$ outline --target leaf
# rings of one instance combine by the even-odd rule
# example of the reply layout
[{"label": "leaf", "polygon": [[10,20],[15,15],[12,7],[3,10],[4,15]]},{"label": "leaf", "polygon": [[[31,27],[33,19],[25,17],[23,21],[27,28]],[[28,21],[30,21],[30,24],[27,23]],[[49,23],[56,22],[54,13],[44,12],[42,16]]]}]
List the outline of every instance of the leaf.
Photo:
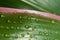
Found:
[{"label": "leaf", "polygon": [[26,9],[37,10],[37,9],[23,2],[19,0],[0,0],[0,7],[6,7],[15,8]]},{"label": "leaf", "polygon": [[[0,40],[60,40],[60,21],[53,20],[52,19],[50,20],[50,19],[40,18],[40,17],[36,17],[36,15],[33,16],[33,15],[31,15],[29,14],[29,15],[22,15],[22,14],[19,14],[17,13],[17,14],[13,14],[13,13],[11,14],[11,13],[9,14],[8,11],[7,12],[2,12],[0,13]],[[32,2],[33,5],[32,6],[30,6],[31,4],[28,5],[28,3],[26,4],[26,3],[24,3],[25,1],[24,2],[21,2],[20,0],[18,1],[17,0],[5,0],[3,1],[3,0],[0,0],[0,6],[4,6],[4,7],[12,7],[12,8],[23,8],[23,9],[31,9],[32,10],[33,9],[33,10],[41,10],[46,12],[56,13],[56,14],[59,14],[60,16],[59,11],[60,11],[60,7],[59,6],[60,1],[57,0],[56,1],[58,4],[56,4],[56,5],[58,5],[58,6],[55,6],[55,1],[51,0],[48,1],[48,3],[50,3],[49,7],[48,5],[45,6],[45,4],[44,3],[46,2],[44,0],[39,0],[39,1],[37,0],[38,2],[37,2],[38,4],[35,4],[38,5],[39,3],[38,2],[43,1],[42,4],[41,4],[42,6],[38,6],[38,7],[36,7],[34,6],[33,8],[32,6],[35,5],[33,2],[33,1],[31,1],[31,0],[29,1],[29,0],[26,1],[30,3],[30,1]],[[51,7],[50,5],[52,5]],[[14,12],[15,13],[16,11]],[[50,3],[50,2],[52,2]],[[51,3],[53,3],[51,4]],[[54,6],[52,7],[52,6]],[[43,8],[41,9],[41,8]],[[55,9],[57,9],[55,10]],[[58,1],[58,2],[57,2]],[[46,3],[47,4],[47,3]],[[43,4],[43,5],[42,4]],[[53,5],[52,4],[53,4]],[[35,7],[35,8],[34,8]],[[38,8],[38,9],[37,8]],[[6,13],[7,13],[7,14]]]},{"label": "leaf", "polygon": [[[24,12],[22,9],[22,11],[17,9],[13,9],[5,8],[7,9],[3,8],[0,8],[0,40],[60,40],[60,21],[50,19],[46,19],[41,17],[37,17],[40,15],[33,14],[32,11],[29,13],[32,13],[32,15],[28,13],[27,12],[29,11]],[[15,10],[15,11],[14,12],[14,10]],[[16,10],[17,10],[17,11],[16,12]],[[34,12],[35,14],[35,11]],[[36,12],[37,12],[37,11],[36,10]],[[19,14],[19,12],[20,12],[20,13]]]},{"label": "leaf", "polygon": [[39,10],[46,11],[44,12],[49,12],[60,15],[60,0],[21,0],[24,2],[38,9]]}]

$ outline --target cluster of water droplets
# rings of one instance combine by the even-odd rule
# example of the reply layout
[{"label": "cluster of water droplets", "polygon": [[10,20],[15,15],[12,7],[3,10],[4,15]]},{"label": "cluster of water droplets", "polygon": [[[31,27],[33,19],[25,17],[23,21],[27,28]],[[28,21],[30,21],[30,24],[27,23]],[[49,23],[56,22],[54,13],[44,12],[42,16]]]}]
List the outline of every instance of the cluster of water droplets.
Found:
[{"label": "cluster of water droplets", "polygon": [[[23,17],[21,16],[18,17],[20,19],[18,23],[17,21],[13,21],[13,22],[9,18],[6,23],[11,24],[12,23],[13,25],[10,25],[10,27],[6,25],[6,27],[2,25],[0,25],[0,29],[4,29],[4,28],[7,29],[8,32],[8,31],[13,29],[13,30],[17,30],[18,32],[16,32],[16,34],[14,33],[13,34],[8,34],[8,33],[6,33],[5,34],[3,33],[3,34],[0,33],[0,36],[6,37],[5,38],[12,38],[13,39],[13,38],[16,38],[16,40],[50,40],[50,39],[53,40],[53,39],[49,38],[50,37],[50,35],[53,35],[53,32],[51,33],[51,31],[49,32],[49,30],[46,29],[40,28],[40,26],[38,26],[38,23],[40,23],[40,19],[32,18],[31,17],[26,17],[26,19],[23,19]],[[3,15],[0,15],[0,20],[1,20],[1,18],[4,18],[5,17],[5,18],[8,18],[6,16]],[[50,21],[53,25],[55,22],[54,20]],[[23,30],[24,29],[24,31],[21,32],[19,32],[20,30]],[[58,40],[58,39],[54,38],[54,40]],[[37,26],[35,26],[34,27],[32,25],[37,25]],[[25,31],[26,33],[21,33]],[[54,32],[55,33],[57,34],[58,32]],[[37,24],[34,24],[34,23],[37,23]],[[18,32],[21,34],[18,34]],[[19,24],[18,26],[17,23]],[[23,19],[22,21],[21,19]],[[0,24],[2,23],[0,22]],[[31,22],[30,24],[29,22]],[[38,27],[37,29],[36,27]],[[1,21],[4,22],[4,21]],[[31,24],[32,23],[32,25]],[[21,25],[19,26],[19,25]],[[46,36],[44,37],[44,36]],[[24,17],[25,18],[25,17]],[[13,19],[12,19],[13,20]],[[42,20],[41,20],[42,21]],[[26,21],[26,22],[25,21]],[[26,23],[26,24],[25,23]],[[25,24],[25,25],[24,24]],[[17,26],[16,25],[17,25]],[[15,27],[16,26],[16,27]],[[23,26],[23,27],[22,26]],[[26,30],[25,29],[26,29]],[[19,31],[18,31],[19,30]],[[27,31],[27,32],[26,31]],[[17,35],[16,35],[17,34]],[[40,37],[40,38],[39,38]]]}]

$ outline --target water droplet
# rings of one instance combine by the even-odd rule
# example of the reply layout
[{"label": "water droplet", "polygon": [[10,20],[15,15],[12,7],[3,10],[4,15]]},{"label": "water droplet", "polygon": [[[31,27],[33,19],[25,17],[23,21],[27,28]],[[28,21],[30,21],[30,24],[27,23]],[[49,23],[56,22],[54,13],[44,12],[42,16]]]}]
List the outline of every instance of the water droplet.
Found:
[{"label": "water droplet", "polygon": [[46,40],[47,40],[46,36],[45,39]]},{"label": "water droplet", "polygon": [[59,32],[54,32],[57,34]]},{"label": "water droplet", "polygon": [[53,21],[52,19],[52,23],[55,23],[54,19]]},{"label": "water droplet", "polygon": [[19,18],[21,19],[23,17],[20,16]]},{"label": "water droplet", "polygon": [[27,29],[30,30],[32,30],[32,28]]},{"label": "water droplet", "polygon": [[29,35],[25,34],[26,35],[23,37],[28,38],[31,36]]},{"label": "water droplet", "polygon": [[8,20],[8,23],[10,23],[10,20]]},{"label": "water droplet", "polygon": [[39,34],[42,34],[40,31]]},{"label": "water droplet", "polygon": [[30,38],[33,38],[33,35],[30,35]]},{"label": "water droplet", "polygon": [[54,39],[57,40],[59,39]]},{"label": "water droplet", "polygon": [[15,38],[18,38],[18,35],[15,35]]},{"label": "water droplet", "polygon": [[5,27],[8,29],[9,29],[9,27]]},{"label": "water droplet", "polygon": [[14,20],[13,23],[16,23]]},{"label": "water droplet", "polygon": [[14,29],[14,26],[11,26],[11,29]]},{"label": "water droplet", "polygon": [[28,20],[31,20],[30,16],[29,18],[28,16]]},{"label": "water droplet", "polygon": [[24,34],[21,34],[21,37],[24,37]]},{"label": "water droplet", "polygon": [[47,37],[49,34],[46,34]]},{"label": "water droplet", "polygon": [[36,19],[34,20],[38,21],[40,20]]},{"label": "water droplet", "polygon": [[29,32],[26,33],[29,35]]},{"label": "water droplet", "polygon": [[31,40],[31,38],[28,39]]},{"label": "water droplet", "polygon": [[28,29],[29,27],[30,26],[26,25],[25,28]]},{"label": "water droplet", "polygon": [[5,34],[5,37],[9,37],[9,35],[7,34]]},{"label": "water droplet", "polygon": [[0,26],[0,28],[5,28],[2,26]]},{"label": "water droplet", "polygon": [[1,15],[1,17],[6,17],[3,15]]},{"label": "water droplet", "polygon": [[21,28],[19,27],[15,28],[18,30]]}]

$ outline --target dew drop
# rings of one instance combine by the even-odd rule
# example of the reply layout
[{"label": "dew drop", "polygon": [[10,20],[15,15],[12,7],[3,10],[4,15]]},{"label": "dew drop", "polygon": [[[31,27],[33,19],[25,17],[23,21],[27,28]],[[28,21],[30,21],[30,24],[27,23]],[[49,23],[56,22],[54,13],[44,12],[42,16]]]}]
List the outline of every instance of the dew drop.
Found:
[{"label": "dew drop", "polygon": [[1,17],[6,17],[3,15],[1,15]]},{"label": "dew drop", "polygon": [[31,38],[28,39],[31,40]]},{"label": "dew drop", "polygon": [[46,34],[47,37],[49,34]]},{"label": "dew drop", "polygon": [[33,35],[30,35],[30,38],[33,38]]},{"label": "dew drop", "polygon": [[46,36],[45,39],[46,40],[47,40]]},{"label": "dew drop", "polygon": [[40,31],[39,34],[42,34]]},{"label": "dew drop", "polygon": [[9,35],[7,34],[5,34],[5,37],[9,37]]},{"label": "dew drop", "polygon": [[59,39],[54,39],[57,40]]},{"label": "dew drop", "polygon": [[28,20],[31,20],[30,16],[29,18],[28,16]]},{"label": "dew drop", "polygon": [[21,19],[23,17],[20,16],[19,18]]},{"label": "dew drop", "polygon": [[24,34],[21,34],[21,37],[24,37]]},{"label": "dew drop", "polygon": [[16,35],[15,38],[18,38],[18,35]]},{"label": "dew drop", "polygon": [[53,21],[52,19],[52,23],[55,23],[54,19]]},{"label": "dew drop", "polygon": [[25,28],[28,29],[29,27],[30,26],[26,25]]},{"label": "dew drop", "polygon": [[57,34],[59,32],[54,32]]},{"label": "dew drop", "polygon": [[18,30],[21,28],[19,27],[15,28]]},{"label": "dew drop", "polygon": [[0,28],[5,28],[2,26],[0,26]]},{"label": "dew drop", "polygon": [[10,23],[10,20],[8,20],[8,23]]},{"label": "dew drop", "polygon": [[14,26],[11,26],[11,29],[14,29]]},{"label": "dew drop", "polygon": [[34,30],[31,28],[27,29],[30,30]]},{"label": "dew drop", "polygon": [[13,23],[16,23],[14,20]]},{"label": "dew drop", "polygon": [[5,27],[8,29],[9,29],[9,27]]},{"label": "dew drop", "polygon": [[27,32],[27,35],[29,35],[29,32]]}]

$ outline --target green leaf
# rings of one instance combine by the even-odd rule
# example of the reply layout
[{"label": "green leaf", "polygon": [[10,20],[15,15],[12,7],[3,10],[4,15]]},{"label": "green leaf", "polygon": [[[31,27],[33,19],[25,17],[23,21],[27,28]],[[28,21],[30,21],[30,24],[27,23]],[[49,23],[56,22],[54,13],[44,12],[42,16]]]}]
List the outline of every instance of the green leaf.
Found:
[{"label": "green leaf", "polygon": [[15,8],[26,9],[32,9],[30,10],[34,9],[32,10],[37,10],[37,9],[23,2],[19,0],[0,0],[0,7],[6,7]]},{"label": "green leaf", "polygon": [[[30,15],[24,15],[16,13],[18,14],[8,14],[10,13],[7,14],[3,12],[1,13],[0,14],[0,40],[60,40],[60,21],[52,20],[38,17],[37,18],[35,14],[34,16],[29,14]],[[18,0],[0,0],[0,6],[6,7],[17,8],[29,9],[34,10],[38,10],[42,11],[49,12],[60,15],[60,0],[20,0],[22,1]],[[25,3],[24,4],[24,2],[25,2]]]},{"label": "green leaf", "polygon": [[[19,9],[12,9],[12,8],[3,8],[3,7],[0,7],[0,40],[60,40],[60,21],[57,21],[57,20],[47,19],[47,17],[45,17],[43,18],[43,16],[42,17],[40,17],[41,14],[39,14],[39,11],[34,11],[33,10],[32,11],[31,10],[29,11],[29,10],[22,10],[22,9],[19,10]],[[46,14],[41,12],[40,13],[44,14],[47,16]],[[48,18],[50,17],[49,15]],[[52,14],[51,16],[53,16]],[[57,16],[54,16],[57,17]],[[52,17],[51,18],[52,18]],[[46,19],[45,19],[46,18]],[[54,18],[53,19],[54,19]]]},{"label": "green leaf", "polygon": [[32,7],[36,7],[39,11],[40,10],[47,12],[50,12],[55,14],[59,14],[60,16],[60,0],[21,0],[24,2],[28,4],[34,6]]},{"label": "green leaf", "polygon": [[30,15],[26,15],[18,14],[19,13],[15,14],[4,14],[0,13],[0,40],[60,40],[60,22],[59,22],[55,20],[49,20],[41,18],[37,18],[34,16]]}]

